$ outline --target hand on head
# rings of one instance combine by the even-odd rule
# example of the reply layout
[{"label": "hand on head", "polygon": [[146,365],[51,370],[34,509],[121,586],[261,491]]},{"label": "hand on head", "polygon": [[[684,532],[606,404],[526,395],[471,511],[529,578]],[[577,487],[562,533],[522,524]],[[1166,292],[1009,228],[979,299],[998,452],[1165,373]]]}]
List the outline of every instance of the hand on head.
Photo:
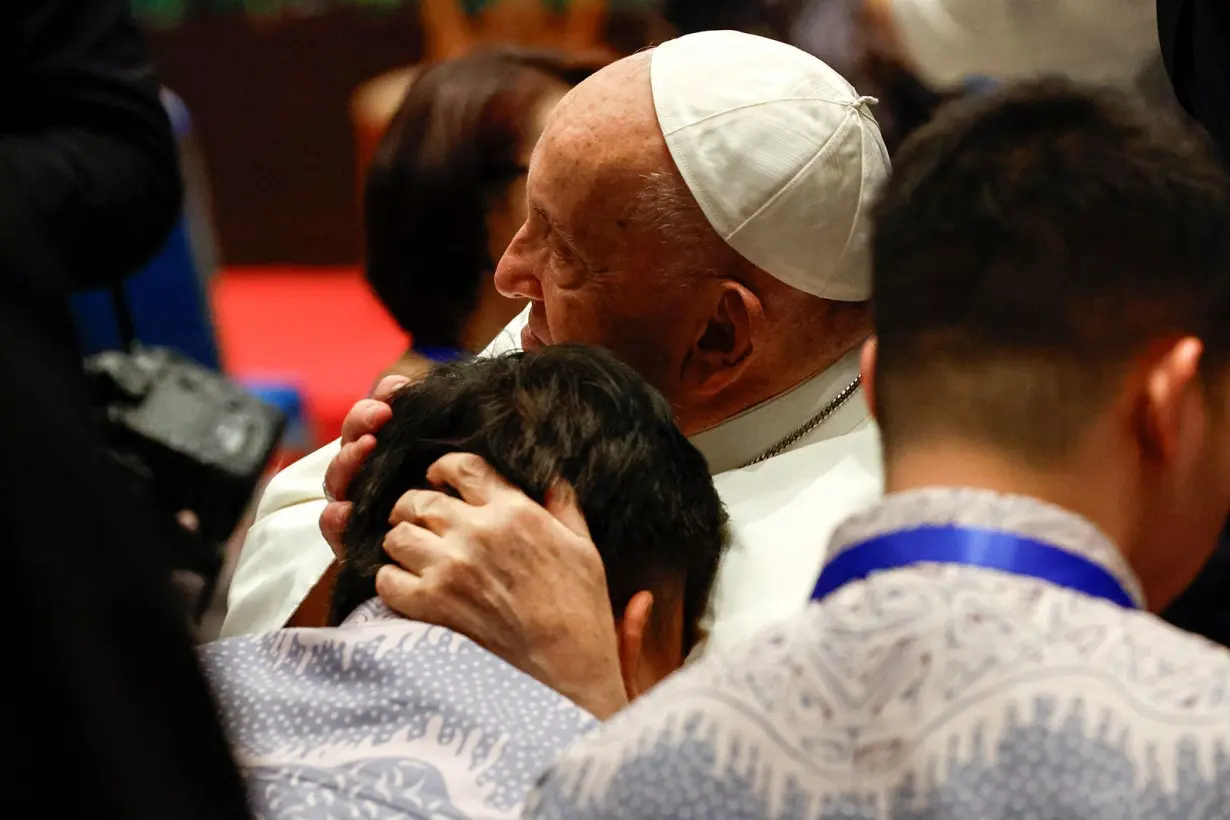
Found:
[{"label": "hand on head", "polygon": [[376,443],[375,435],[393,416],[387,401],[410,381],[403,376],[391,375],[381,379],[370,398],[357,402],[344,419],[341,434],[341,450],[328,465],[323,486],[329,502],[320,516],[320,531],[336,555],[342,555],[342,540],[352,505],[347,499],[348,488],[361,466],[374,450]]},{"label": "hand on head", "polygon": [[[437,461],[428,472],[428,480],[442,491],[411,491],[404,494],[393,509],[384,551],[401,566],[384,566],[377,576],[377,592],[388,606],[409,619],[437,624],[463,634],[604,720],[627,704],[629,698],[621,670],[617,635],[603,565],[571,489],[559,484],[549,495],[544,509],[505,481],[482,458],[469,454],[451,454]],[[444,488],[454,489],[460,498],[444,493]]]}]

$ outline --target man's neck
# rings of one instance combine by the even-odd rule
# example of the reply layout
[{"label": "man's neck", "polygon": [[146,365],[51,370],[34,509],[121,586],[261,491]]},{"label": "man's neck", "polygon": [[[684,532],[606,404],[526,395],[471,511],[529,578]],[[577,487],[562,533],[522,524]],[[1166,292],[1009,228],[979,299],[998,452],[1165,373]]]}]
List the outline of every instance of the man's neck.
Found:
[{"label": "man's neck", "polygon": [[890,494],[931,487],[958,487],[987,490],[1003,494],[1031,497],[1079,514],[1099,527],[1126,556],[1132,530],[1122,499],[1128,497],[1120,484],[1122,477],[1116,477],[1108,470],[1095,477],[1069,464],[1053,467],[1039,467],[985,445],[958,440],[944,440],[910,447],[886,460],[885,491]]}]

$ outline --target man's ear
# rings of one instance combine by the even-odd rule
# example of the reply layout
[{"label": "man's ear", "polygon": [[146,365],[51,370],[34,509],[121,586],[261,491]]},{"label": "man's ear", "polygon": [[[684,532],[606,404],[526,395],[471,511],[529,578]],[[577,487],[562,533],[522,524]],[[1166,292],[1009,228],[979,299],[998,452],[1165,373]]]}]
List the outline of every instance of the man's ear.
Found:
[{"label": "man's ear", "polygon": [[702,325],[698,327],[683,365],[682,383],[698,396],[714,396],[741,377],[754,351],[756,341],[761,338],[765,326],[764,309],[758,296],[741,283],[730,279],[722,279],[712,285],[713,290],[706,288],[706,296],[711,298],[713,307]]},{"label": "man's ear", "polygon": [[1186,461],[1197,456],[1203,445],[1205,404],[1199,378],[1199,366],[1203,350],[1203,344],[1196,338],[1186,337],[1166,348],[1159,357],[1150,361],[1144,374],[1137,415],[1137,431],[1145,457],[1167,464]]},{"label": "man's ear", "polygon": [[863,345],[860,356],[860,369],[862,376],[862,388],[869,411],[874,419],[878,420],[875,386],[875,378],[877,359],[877,338],[873,335]]},{"label": "man's ear", "polygon": [[647,670],[643,670],[644,660],[644,645],[654,604],[654,597],[652,593],[643,589],[632,597],[617,624],[618,649],[622,675],[629,702],[642,694],[652,685],[652,680],[647,683],[645,679]]}]

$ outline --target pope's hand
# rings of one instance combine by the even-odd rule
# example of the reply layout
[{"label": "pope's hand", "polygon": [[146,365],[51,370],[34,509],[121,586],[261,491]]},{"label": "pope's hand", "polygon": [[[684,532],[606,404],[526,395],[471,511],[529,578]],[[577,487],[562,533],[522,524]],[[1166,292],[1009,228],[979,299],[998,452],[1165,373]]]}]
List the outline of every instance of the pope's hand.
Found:
[{"label": "pope's hand", "polygon": [[398,501],[389,520],[393,527],[384,541],[385,552],[401,567],[384,566],[377,576],[377,592],[388,606],[408,618],[447,627],[471,639],[604,720],[628,703],[620,669],[615,628],[603,566],[570,487],[558,486],[549,494],[545,510],[506,482],[482,458],[469,454],[451,454],[436,462],[426,474],[433,487],[452,487],[461,498],[434,491],[409,491]]},{"label": "pope's hand", "polygon": [[346,496],[350,484],[364,462],[372,453],[376,444],[375,434],[393,417],[388,402],[395,393],[410,380],[402,376],[390,375],[381,380],[370,397],[356,403],[344,419],[341,435],[341,449],[328,466],[325,477],[324,488],[328,503],[320,516],[319,525],[322,534],[337,556],[342,552],[342,539],[352,507]]}]

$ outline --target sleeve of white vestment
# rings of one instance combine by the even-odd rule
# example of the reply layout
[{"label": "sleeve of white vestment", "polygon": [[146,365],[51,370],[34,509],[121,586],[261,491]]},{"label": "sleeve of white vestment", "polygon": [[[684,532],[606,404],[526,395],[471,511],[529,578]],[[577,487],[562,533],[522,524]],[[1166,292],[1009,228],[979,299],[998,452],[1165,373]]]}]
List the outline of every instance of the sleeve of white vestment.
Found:
[{"label": "sleeve of white vestment", "polygon": [[1082,82],[1117,83],[1131,82],[1144,64],[1159,53],[1155,0],[883,0],[892,21],[894,35],[908,62],[922,79],[936,89],[952,88],[970,76],[1010,80],[1044,74],[1062,74]]},{"label": "sleeve of white vestment", "polygon": [[[226,614],[221,633],[223,637],[269,631],[283,627],[334,561],[334,555],[319,530],[319,516],[326,503],[323,490],[325,472],[330,462],[340,449],[340,441],[334,441],[286,468],[273,477],[264,491],[245,541],[229,587]],[[520,348],[520,332],[528,317],[527,310],[513,320],[480,355],[497,355]]]}]

